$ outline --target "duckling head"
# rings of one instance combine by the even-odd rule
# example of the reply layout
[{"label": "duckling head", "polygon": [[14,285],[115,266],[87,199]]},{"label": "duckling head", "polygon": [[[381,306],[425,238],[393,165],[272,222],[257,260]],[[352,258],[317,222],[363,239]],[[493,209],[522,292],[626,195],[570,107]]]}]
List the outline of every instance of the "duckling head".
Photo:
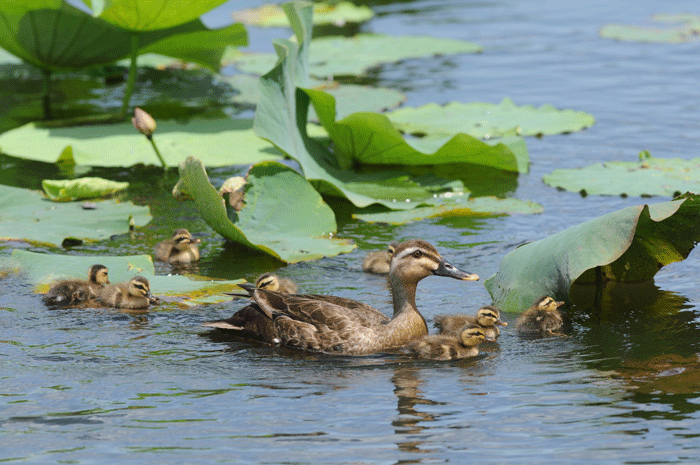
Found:
[{"label": "duckling head", "polygon": [[552,297],[548,296],[544,296],[537,300],[534,305],[537,309],[542,310],[549,312],[554,312],[558,310],[562,306],[566,303],[562,301],[555,301]]},{"label": "duckling head", "polygon": [[103,265],[99,264],[95,264],[90,267],[88,271],[88,275],[90,283],[102,285],[110,284],[108,276],[108,269]]},{"label": "duckling head", "polygon": [[508,323],[500,319],[500,314],[499,310],[495,307],[488,305],[480,308],[477,312],[477,320],[478,324],[485,327],[498,325],[501,326],[507,326]]},{"label": "duckling head", "polygon": [[280,284],[279,277],[272,273],[264,273],[258,277],[255,283],[255,287],[272,291],[279,292]]},{"label": "duckling head", "polygon": [[464,328],[460,334],[460,341],[463,346],[468,347],[475,346],[483,342],[492,342],[496,340],[492,337],[488,337],[480,327],[475,325],[469,325]]},{"label": "duckling head", "polygon": [[398,242],[392,241],[392,242],[388,244],[387,251],[390,257],[395,253],[395,251],[399,244]]},{"label": "duckling head", "polygon": [[431,244],[423,240],[409,240],[398,245],[395,250],[391,262],[390,278],[392,282],[397,279],[402,282],[407,283],[415,283],[424,278],[431,275],[450,277],[456,279],[468,281],[475,281],[479,279],[478,275],[460,270],[447,262]]},{"label": "duckling head", "polygon": [[129,281],[128,286],[128,291],[130,295],[138,297],[146,297],[152,302],[155,298],[150,291],[150,285],[148,281],[145,277],[140,276],[136,276]]},{"label": "duckling head", "polygon": [[182,251],[189,249],[193,244],[197,244],[202,241],[199,239],[195,239],[191,236],[190,232],[186,229],[179,229],[174,232],[172,238],[173,244],[176,249]]}]

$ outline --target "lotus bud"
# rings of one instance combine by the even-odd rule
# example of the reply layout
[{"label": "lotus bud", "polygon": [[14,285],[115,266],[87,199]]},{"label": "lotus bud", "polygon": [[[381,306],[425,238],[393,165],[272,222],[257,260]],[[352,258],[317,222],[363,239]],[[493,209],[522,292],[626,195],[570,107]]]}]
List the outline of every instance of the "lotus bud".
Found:
[{"label": "lotus bud", "polygon": [[150,138],[156,129],[156,122],[150,114],[141,109],[137,107],[134,111],[134,116],[132,119],[133,124],[136,129],[147,137]]}]

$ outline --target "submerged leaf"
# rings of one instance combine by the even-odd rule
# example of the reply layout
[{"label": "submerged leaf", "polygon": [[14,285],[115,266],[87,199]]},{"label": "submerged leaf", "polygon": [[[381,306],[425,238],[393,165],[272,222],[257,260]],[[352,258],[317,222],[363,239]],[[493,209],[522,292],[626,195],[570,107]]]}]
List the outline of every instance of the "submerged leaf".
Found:
[{"label": "submerged leaf", "polygon": [[543,181],[548,185],[574,192],[582,192],[593,195],[661,196],[675,196],[685,191],[700,192],[700,157],[688,160],[678,158],[672,159],[655,158],[648,156],[637,162],[609,162],[591,165],[587,167],[578,169],[558,169],[547,175],[543,176]]},{"label": "submerged leaf", "polygon": [[504,98],[499,105],[481,102],[463,103],[453,102],[446,105],[428,104],[417,108],[403,107],[386,114],[397,129],[407,133],[418,133],[433,136],[446,136],[461,132],[479,138],[496,138],[511,135],[529,136],[558,134],[576,131],[589,127],[596,121],[593,116],[582,111],[560,110],[550,105],[544,105],[538,108],[531,105],[516,106],[511,99]]},{"label": "submerged leaf", "polygon": [[55,201],[67,201],[105,197],[121,191],[126,190],[129,186],[129,182],[118,182],[96,177],[86,177],[69,180],[42,180],[42,187],[48,198]]},{"label": "submerged leaf", "polygon": [[661,267],[686,258],[700,237],[700,195],[687,194],[671,202],[630,207],[599,217],[535,242],[524,245],[508,253],[503,259],[496,274],[485,281],[485,285],[493,300],[495,305],[507,311],[521,311],[527,308],[539,297],[550,295],[559,300],[569,300],[569,293],[572,283],[639,282],[651,280]]},{"label": "submerged leaf", "polygon": [[[359,23],[371,19],[374,15],[373,11],[368,7],[364,5],[358,6],[346,1],[335,2],[324,1],[313,4],[313,24],[317,25],[326,24],[332,24],[340,26],[350,23]],[[264,27],[289,27],[289,22],[283,10],[279,5],[273,4],[266,4],[257,7],[235,12],[232,15],[234,21],[255,26]]]},{"label": "submerged leaf", "polygon": [[151,219],[148,206],[136,206],[129,202],[118,202],[114,200],[97,201],[95,209],[84,209],[80,202],[58,203],[48,201],[42,194],[29,190],[0,185],[0,239],[21,240],[57,245],[61,245],[65,239],[72,238],[86,240],[102,240],[116,234],[127,233],[129,229],[129,221],[131,217],[137,226],[145,226]]},{"label": "submerged leaf", "polygon": [[683,14],[658,14],[652,17],[653,20],[663,23],[670,24],[679,24],[676,27],[664,29],[656,29],[612,24],[604,26],[600,31],[600,36],[606,38],[627,41],[641,42],[646,43],[650,42],[677,43],[696,41],[700,38],[700,16],[692,14],[685,13]]},{"label": "submerged leaf", "polygon": [[266,253],[288,263],[317,259],[326,256],[333,256],[351,251],[356,247],[350,241],[331,238],[337,229],[334,213],[317,192],[294,170],[276,162],[265,162],[252,166],[247,174],[243,208],[239,210],[229,206],[210,183],[201,161],[193,157],[189,157],[180,167],[181,178],[189,195],[193,198],[204,221],[226,239]]}]

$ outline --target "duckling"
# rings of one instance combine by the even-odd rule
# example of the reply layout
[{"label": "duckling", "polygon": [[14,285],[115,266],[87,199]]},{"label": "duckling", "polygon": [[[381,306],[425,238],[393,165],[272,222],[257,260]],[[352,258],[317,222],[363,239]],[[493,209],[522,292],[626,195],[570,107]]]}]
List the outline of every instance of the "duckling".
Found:
[{"label": "duckling", "polygon": [[255,287],[249,284],[239,285],[251,295],[251,303],[227,319],[202,324],[222,330],[232,330],[234,334],[272,344],[282,345],[301,350],[342,355],[365,355],[404,347],[413,341],[428,334],[428,328],[422,315],[416,307],[416,289],[419,281],[429,276],[441,276],[466,281],[475,281],[479,279],[478,275],[460,270],[447,262],[431,244],[422,240],[410,240],[398,245],[394,251],[389,278],[393,302],[393,317],[389,318],[382,312],[368,305],[348,298],[326,295],[307,295],[285,294]]},{"label": "duckling", "polygon": [[187,229],[176,229],[170,240],[162,241],[155,246],[154,253],[156,259],[165,262],[177,265],[186,265],[198,261],[200,257],[200,253],[197,244],[202,241],[199,239],[193,239],[190,233]]},{"label": "duckling", "polygon": [[98,298],[101,303],[107,306],[118,308],[140,309],[147,308],[149,304],[157,302],[157,298],[151,294],[148,280],[141,276],[136,276],[126,283],[115,284],[104,287],[100,293]]},{"label": "duckling", "polygon": [[64,280],[56,282],[52,285],[43,299],[47,305],[56,305],[65,306],[74,305],[97,297],[104,286],[109,284],[108,273],[108,269],[104,265],[94,264],[88,270],[88,280]]},{"label": "duckling", "polygon": [[369,252],[363,260],[362,269],[366,272],[378,274],[388,274],[390,270],[391,259],[398,244],[395,242],[391,242],[388,246],[386,250]]},{"label": "duckling", "polygon": [[275,274],[271,273],[262,273],[256,280],[254,287],[288,294],[295,294],[299,291],[297,285],[292,281],[285,278],[281,278]]},{"label": "duckling", "polygon": [[480,326],[487,337],[496,338],[500,335],[500,331],[496,326],[506,326],[509,324],[500,319],[500,311],[495,307],[488,305],[480,308],[475,316],[467,315],[439,315],[434,318],[434,324],[439,330],[440,334],[458,335],[463,328],[468,324]]},{"label": "duckling", "polygon": [[418,340],[411,343],[408,348],[411,352],[417,355],[421,358],[435,360],[451,360],[472,357],[478,355],[479,351],[477,346],[482,342],[491,342],[496,340],[493,337],[487,336],[479,325],[467,324],[458,335],[453,335],[443,334],[426,336]]},{"label": "duckling", "polygon": [[562,301],[555,301],[551,296],[544,296],[536,301],[533,305],[520,316],[516,323],[516,331],[523,333],[536,334],[543,336],[565,336],[555,331],[561,327],[563,323],[561,315],[558,309],[566,303]]}]

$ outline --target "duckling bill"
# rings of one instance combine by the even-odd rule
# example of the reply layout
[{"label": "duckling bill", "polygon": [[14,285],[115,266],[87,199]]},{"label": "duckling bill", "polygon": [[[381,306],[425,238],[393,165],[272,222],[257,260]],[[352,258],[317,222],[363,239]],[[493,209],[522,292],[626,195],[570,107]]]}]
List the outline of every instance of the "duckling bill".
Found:
[{"label": "duckling bill", "polygon": [[528,309],[520,316],[516,322],[516,331],[526,334],[538,334],[541,336],[564,336],[564,334],[555,331],[562,327],[563,321],[560,313],[558,309],[563,306],[566,302],[554,300],[551,296],[544,296],[539,299]]},{"label": "duckling bill", "polygon": [[88,280],[62,280],[57,282],[52,285],[43,299],[46,304],[56,306],[71,306],[97,297],[104,286],[109,284],[108,269],[104,265],[94,264],[88,270]]},{"label": "duckling bill", "polygon": [[459,270],[444,259],[432,245],[423,240],[410,240],[397,246],[391,264],[389,279],[393,300],[394,313],[392,319],[369,305],[347,298],[322,295],[294,295],[243,285],[250,294],[252,302],[228,319],[206,323],[203,325],[221,329],[232,330],[238,335],[302,350],[342,355],[364,355],[402,347],[428,334],[428,330],[425,320],[416,307],[415,295],[418,282],[427,277],[433,275],[468,281],[479,280],[477,275]]},{"label": "duckling bill", "polygon": [[198,245],[202,240],[193,238],[187,229],[176,229],[170,240],[162,241],[156,245],[154,251],[155,258],[160,261],[166,262],[175,265],[184,265],[196,262],[200,259],[200,254]]}]

